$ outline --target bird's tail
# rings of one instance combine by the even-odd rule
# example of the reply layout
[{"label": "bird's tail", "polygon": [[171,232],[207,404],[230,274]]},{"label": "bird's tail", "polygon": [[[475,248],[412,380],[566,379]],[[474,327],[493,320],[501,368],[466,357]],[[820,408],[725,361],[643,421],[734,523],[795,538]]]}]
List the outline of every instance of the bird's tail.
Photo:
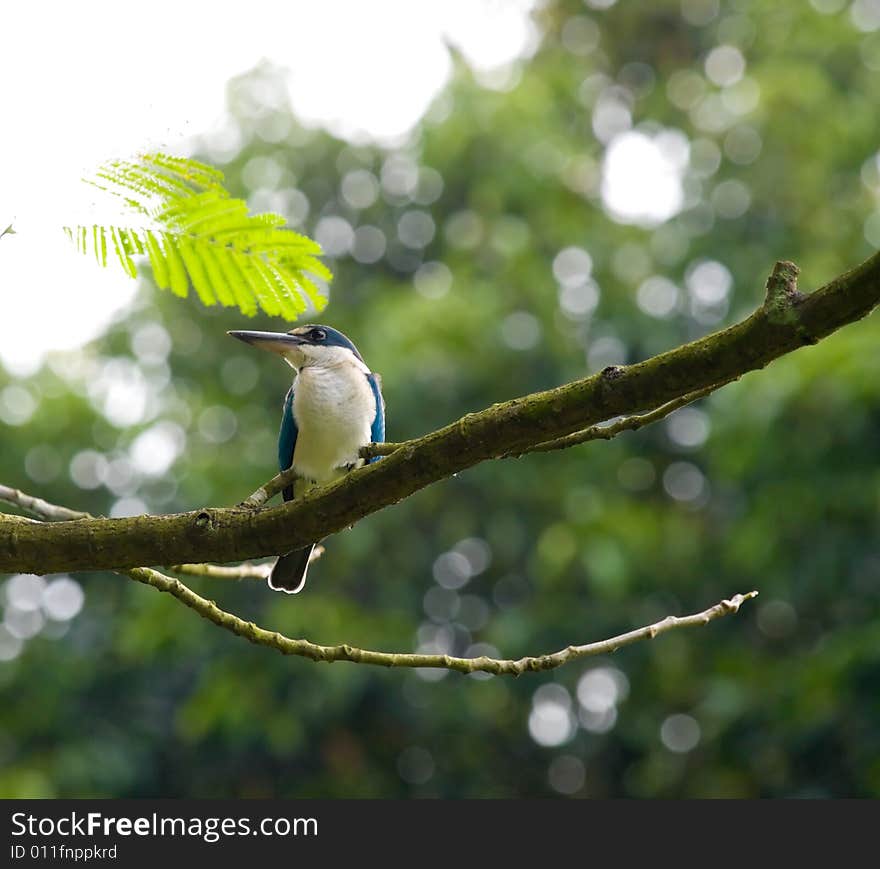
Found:
[{"label": "bird's tail", "polygon": [[289,594],[295,594],[301,591],[305,584],[307,572],[314,544],[312,544],[279,557],[272,569],[268,582],[269,586],[272,590],[279,591]]}]

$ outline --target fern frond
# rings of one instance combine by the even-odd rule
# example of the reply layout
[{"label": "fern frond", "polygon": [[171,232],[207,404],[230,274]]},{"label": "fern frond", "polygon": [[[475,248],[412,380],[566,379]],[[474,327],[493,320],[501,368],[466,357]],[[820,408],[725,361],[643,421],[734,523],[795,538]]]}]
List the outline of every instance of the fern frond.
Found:
[{"label": "fern frond", "polygon": [[316,242],[287,228],[283,216],[273,213],[249,214],[245,201],[231,197],[223,185],[223,173],[198,161],[158,153],[142,155],[137,161],[111,161],[100,168],[90,184],[122,201],[147,225],[119,227],[91,226],[64,227],[66,233],[81,253],[92,252],[100,265],[107,266],[110,245],[117,261],[131,278],[137,275],[136,257],[148,258],[156,286],[183,297],[193,288],[203,304],[233,306],[252,317],[260,307],[268,314],[294,320],[310,306],[320,311],[328,301],[309,276],[331,281],[331,271],[318,259],[322,250]]}]

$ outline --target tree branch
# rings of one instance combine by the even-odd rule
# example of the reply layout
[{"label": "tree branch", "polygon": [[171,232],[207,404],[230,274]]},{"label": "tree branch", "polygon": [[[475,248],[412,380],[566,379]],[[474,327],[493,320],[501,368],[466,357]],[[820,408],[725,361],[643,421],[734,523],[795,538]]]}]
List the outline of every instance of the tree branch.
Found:
[{"label": "tree branch", "polygon": [[171,573],[217,579],[235,580],[252,579],[267,579],[271,570],[271,564],[254,564],[246,562],[242,564],[234,566],[207,564],[186,564],[172,565],[167,568]]},{"label": "tree branch", "polygon": [[[239,565],[217,565],[208,563],[202,564],[185,564],[173,565],[168,568],[173,573],[217,579],[239,580],[246,579],[267,579],[272,569],[272,563],[254,564],[246,562]],[[309,562],[311,564],[320,558],[325,552],[325,548],[320,545],[316,545],[311,552]]]},{"label": "tree branch", "polygon": [[[681,617],[669,616],[653,624],[604,640],[582,645],[571,645],[558,652],[515,659],[497,659],[486,656],[463,658],[442,654],[396,653],[361,649],[346,644],[323,646],[304,639],[293,639],[266,629],[219,608],[215,602],[199,595],[179,580],[151,568],[138,567],[114,572],[170,594],[201,616],[222,628],[255,644],[275,649],[283,654],[304,657],[313,661],[331,663],[339,661],[390,667],[447,669],[464,673],[484,672],[496,675],[520,675],[525,672],[548,671],[581,658],[610,653],[643,639],[652,639],[673,629],[704,625],[718,618],[737,612],[742,604],[758,595],[758,591],[735,595],[699,613]],[[191,575],[228,579],[265,578],[270,565],[243,565],[228,567],[206,564],[181,564],[169,569]],[[3,486],[0,493],[12,495],[9,501],[47,519],[73,511]],[[320,557],[324,547],[316,547],[311,560]]]},{"label": "tree branch", "polygon": [[238,505],[245,509],[256,509],[262,506],[269,500],[289,485],[293,485],[295,481],[299,478],[294,470],[291,468],[281,472],[264,484]]},{"label": "tree branch", "polygon": [[546,452],[564,449],[595,440],[610,440],[625,431],[635,431],[647,425],[657,421],[707,395],[727,383],[711,386],[688,394],[666,404],[649,413],[625,417],[609,425],[593,426],[566,436],[532,446],[518,452],[507,454],[504,458],[524,455],[537,452]]},{"label": "tree branch", "polygon": [[63,521],[89,518],[93,518],[88,513],[72,510],[68,508],[50,503],[42,499],[26,494],[19,490],[0,484],[0,500],[23,509],[49,521]]},{"label": "tree branch", "polygon": [[0,523],[0,571],[43,572],[116,568],[180,562],[238,561],[285,552],[321,539],[433,483],[487,460],[524,452],[613,418],[651,412],[691,394],[731,381],[867,315],[880,301],[880,253],[808,296],[786,291],[785,266],[776,266],[767,302],[747,319],[726,329],[634,365],[608,368],[590,377],[490,407],[402,446],[381,461],[356,470],[339,481],[280,506],[256,510],[209,508],[173,515],[107,519],[83,519],[46,525]]},{"label": "tree branch", "polygon": [[[15,489],[0,484],[0,500],[21,508],[49,522],[94,518],[91,514],[77,511],[35,497]],[[219,579],[237,580],[248,579],[267,579],[271,571],[272,564],[252,564],[247,562],[239,565],[189,564],[172,565],[168,569],[175,573]],[[311,553],[309,563],[316,561],[325,553],[325,547],[316,544]],[[0,520],[13,521],[36,522],[33,520],[8,514],[0,514]]]},{"label": "tree branch", "polygon": [[304,639],[293,639],[276,632],[269,631],[219,608],[215,603],[200,596],[179,581],[147,568],[135,568],[117,572],[170,594],[211,622],[255,644],[275,649],[283,654],[304,657],[314,661],[330,663],[340,661],[389,667],[446,669],[464,673],[484,672],[496,675],[520,675],[525,672],[548,671],[582,658],[610,653],[644,639],[652,639],[674,629],[704,625],[718,618],[737,612],[744,602],[757,596],[757,591],[736,595],[701,612],[681,617],[670,616],[653,624],[598,642],[568,647],[554,653],[517,659],[497,659],[488,657],[464,658],[441,654],[394,653],[361,649],[348,645],[323,646]]},{"label": "tree branch", "polygon": [[[497,458],[517,458],[531,453],[556,451],[596,440],[609,440],[626,431],[634,431],[659,420],[675,411],[688,405],[708,395],[740,377],[735,377],[685,395],[660,407],[649,413],[624,417],[613,423],[604,425],[595,425],[568,435],[494,457]],[[390,442],[370,444],[360,449],[360,456],[366,459],[389,455],[402,449],[413,447],[419,441],[414,440],[398,443]]]}]

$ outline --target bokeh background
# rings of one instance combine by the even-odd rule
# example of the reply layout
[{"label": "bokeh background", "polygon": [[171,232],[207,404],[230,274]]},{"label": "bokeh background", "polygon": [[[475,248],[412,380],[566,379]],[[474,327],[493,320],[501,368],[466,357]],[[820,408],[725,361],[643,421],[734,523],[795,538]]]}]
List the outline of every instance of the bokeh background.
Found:
[{"label": "bokeh background", "polygon": [[[269,593],[262,583],[192,580],[193,587],[234,612],[291,636],[384,649],[521,656],[600,638],[757,587],[761,596],[735,617],[548,673],[511,679],[321,665],[276,655],[219,630],[164,595],[109,573],[3,578],[0,636],[0,796],[557,797],[863,797],[880,795],[880,471],[880,323],[876,316],[780,361],[642,432],[560,453],[486,464],[438,484],[332,538],[304,594],[294,599]],[[188,129],[179,150],[223,168],[232,191],[321,241],[335,275],[321,319],[347,332],[384,381],[390,439],[414,438],[471,410],[656,353],[731,323],[758,305],[773,260],[794,259],[809,290],[859,262],[880,245],[880,5],[876,0],[660,0],[651,4],[562,1],[516,5],[514,48],[483,64],[450,39],[448,68],[411,121],[370,133],[368,122],[305,121],[282,56],[255,63],[225,84],[226,112],[209,130]],[[229,328],[290,328],[183,301],[113,273],[121,301],[90,313],[101,333],[87,344],[46,354],[37,311],[23,325],[14,313],[44,289],[33,262],[20,284],[5,283],[0,321],[0,480],[60,503],[112,516],[236,503],[273,473],[277,424],[290,373],[284,366],[225,337]],[[346,62],[347,18],[291,41],[292,49],[318,39],[336,66],[333,87],[357,97],[370,67]],[[380,6],[381,26],[405,44],[408,30]],[[488,45],[499,5],[478,5]],[[0,259],[14,257],[23,232],[0,240]],[[379,101],[403,101],[392,82]],[[86,264],[96,284],[110,277]]]}]

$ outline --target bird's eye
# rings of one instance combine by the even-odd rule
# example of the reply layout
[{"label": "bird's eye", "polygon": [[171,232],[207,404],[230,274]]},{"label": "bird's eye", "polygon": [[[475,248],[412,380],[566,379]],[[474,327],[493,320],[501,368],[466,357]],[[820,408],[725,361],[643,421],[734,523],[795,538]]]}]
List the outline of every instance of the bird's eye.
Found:
[{"label": "bird's eye", "polygon": [[312,329],[308,334],[309,339],[316,342],[320,342],[326,340],[326,332],[321,329]]}]

